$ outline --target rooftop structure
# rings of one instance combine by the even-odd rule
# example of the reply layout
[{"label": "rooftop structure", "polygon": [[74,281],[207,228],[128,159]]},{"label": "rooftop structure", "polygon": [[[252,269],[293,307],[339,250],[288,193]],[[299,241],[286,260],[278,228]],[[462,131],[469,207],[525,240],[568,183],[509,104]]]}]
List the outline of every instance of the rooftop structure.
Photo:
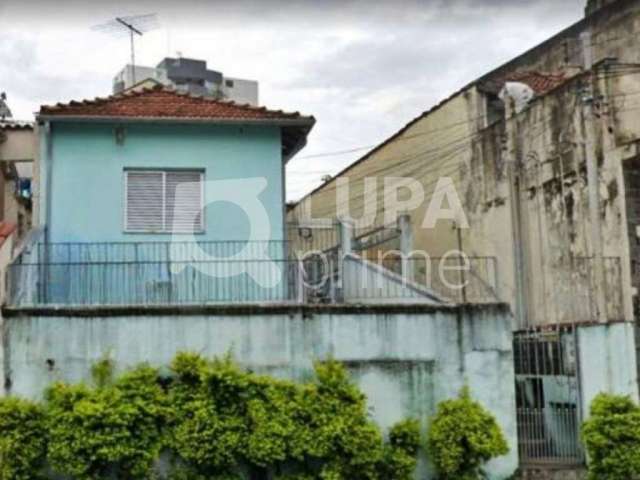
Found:
[{"label": "rooftop structure", "polygon": [[135,87],[141,83],[154,80],[163,85],[172,87],[179,91],[197,95],[230,100],[243,104],[258,105],[258,82],[249,80],[225,76],[222,72],[208,69],[206,61],[179,57],[166,57],[155,67],[126,65],[115,77],[113,83],[113,93],[118,93]]}]

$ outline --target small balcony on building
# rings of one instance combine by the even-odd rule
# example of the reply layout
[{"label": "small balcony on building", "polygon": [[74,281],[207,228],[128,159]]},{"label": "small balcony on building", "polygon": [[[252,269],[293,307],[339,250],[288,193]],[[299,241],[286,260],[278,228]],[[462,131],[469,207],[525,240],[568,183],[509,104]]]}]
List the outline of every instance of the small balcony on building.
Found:
[{"label": "small balcony on building", "polygon": [[[286,240],[259,241],[135,242],[48,243],[36,235],[7,268],[5,304],[10,307],[191,305],[226,304],[427,304],[495,303],[501,300],[497,294],[497,267],[495,258],[409,258],[393,248],[402,238],[402,226],[376,227],[367,232],[360,232],[336,222],[322,227],[293,224],[287,227]],[[385,254],[377,257],[372,254],[377,251]],[[466,269],[455,268],[466,264]]]}]

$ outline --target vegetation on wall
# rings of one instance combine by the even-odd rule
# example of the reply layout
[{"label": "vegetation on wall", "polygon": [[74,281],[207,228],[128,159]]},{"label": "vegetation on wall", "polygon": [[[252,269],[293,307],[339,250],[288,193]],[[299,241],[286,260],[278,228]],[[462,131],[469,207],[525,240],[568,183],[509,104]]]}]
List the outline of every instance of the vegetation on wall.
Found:
[{"label": "vegetation on wall", "polygon": [[441,402],[434,417],[432,418],[428,435],[428,452],[442,480],[475,480],[484,477],[482,468],[491,459],[508,453],[508,445],[495,418],[478,403],[472,400],[469,390],[466,386],[461,392],[458,398]]},{"label": "vegetation on wall", "polygon": [[169,477],[175,480],[266,478],[297,480],[315,479],[332,480],[409,480],[413,476],[420,439],[418,421],[408,420],[393,426],[385,442],[382,433],[367,415],[365,397],[350,380],[343,366],[333,360],[317,363],[313,380],[304,385],[244,371],[229,357],[209,361],[195,354],[177,354],[171,365],[172,374],[163,378],[156,369],[142,365],[114,379],[109,361],[98,362],[93,369],[94,385],[57,383],[49,387],[41,404],[9,398],[0,400],[0,480],[37,479],[45,464],[56,473],[80,480],[107,478],[148,479],[157,477],[156,467],[162,454],[170,460]]},{"label": "vegetation on wall", "polygon": [[582,429],[583,440],[588,453],[589,461],[588,467],[590,479],[606,480],[626,480],[640,477],[640,407],[633,402],[629,397],[606,394],[600,394],[592,401],[589,419],[584,422]]},{"label": "vegetation on wall", "polygon": [[45,464],[46,452],[46,430],[44,422],[45,416],[40,406],[28,401],[12,398],[2,398],[0,402],[0,480],[32,480],[38,478]]},{"label": "vegetation on wall", "polygon": [[[37,403],[11,398],[0,399],[0,480],[16,480],[46,478],[45,472],[79,480],[121,478],[136,480],[166,478],[173,480],[409,480],[414,478],[420,441],[420,421],[410,418],[394,425],[386,437],[368,415],[365,396],[351,381],[344,367],[334,360],[315,363],[315,377],[306,383],[298,383],[253,373],[240,368],[230,356],[209,360],[195,354],[182,353],[175,356],[168,375],[144,364],[115,377],[111,362],[104,360],[92,366],[93,383],[72,385],[57,382],[49,387],[42,402]],[[473,479],[487,459],[507,452],[506,444],[494,419],[472,400],[465,388],[460,398],[441,403],[432,422],[428,446],[435,465],[443,479]]]}]

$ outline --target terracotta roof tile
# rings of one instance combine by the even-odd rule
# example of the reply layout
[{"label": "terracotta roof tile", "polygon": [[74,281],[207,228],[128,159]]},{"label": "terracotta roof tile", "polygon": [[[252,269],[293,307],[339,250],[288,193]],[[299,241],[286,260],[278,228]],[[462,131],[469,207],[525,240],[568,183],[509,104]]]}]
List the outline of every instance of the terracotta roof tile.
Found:
[{"label": "terracotta roof tile", "polygon": [[505,81],[514,82],[520,82],[525,84],[532,88],[537,95],[542,95],[559,86],[567,81],[567,78],[564,73],[552,74],[548,74],[535,71],[526,71],[522,72],[519,72],[509,75],[505,78]]},{"label": "terracotta roof tile", "polygon": [[499,76],[491,79],[483,80],[480,84],[483,90],[495,93],[499,93],[507,82],[518,82],[523,83],[532,88],[536,96],[542,96],[573,78],[563,73],[556,73],[552,74],[535,71],[521,71],[507,74],[503,76]]},{"label": "terracotta roof tile", "polygon": [[33,130],[34,126],[31,122],[15,120],[11,119],[7,119],[3,120],[0,120],[0,130]]},{"label": "terracotta roof tile", "polygon": [[269,110],[264,107],[257,107],[183,93],[161,86],[135,91],[125,92],[105,98],[97,98],[93,100],[73,101],[67,103],[41,107],[39,114],[49,116],[109,117],[128,118],[180,118],[222,120],[296,120],[313,122],[313,117],[302,116],[299,112],[288,113],[281,110]]}]

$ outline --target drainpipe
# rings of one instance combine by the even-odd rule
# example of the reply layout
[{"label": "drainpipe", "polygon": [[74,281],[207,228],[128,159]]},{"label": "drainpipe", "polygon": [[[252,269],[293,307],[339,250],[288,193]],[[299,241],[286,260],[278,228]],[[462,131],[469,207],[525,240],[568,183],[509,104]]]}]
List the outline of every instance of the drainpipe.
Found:
[{"label": "drainpipe", "polygon": [[44,122],[44,147],[45,151],[44,155],[45,161],[47,178],[46,179],[45,206],[44,231],[45,244],[49,243],[49,228],[51,224],[51,200],[52,196],[51,191],[51,186],[53,182],[51,177],[53,170],[53,144],[51,136],[51,122]]},{"label": "drainpipe", "polygon": [[528,301],[525,263],[522,227],[520,183],[521,179],[520,170],[520,130],[518,124],[515,100],[511,95],[506,95],[504,100],[505,106],[505,111],[508,159],[507,164],[507,175],[509,187],[509,203],[511,215],[513,246],[515,295],[515,314],[519,329],[529,325],[528,310]]},{"label": "drainpipe", "polygon": [[599,188],[599,179],[596,152],[597,147],[595,121],[594,104],[595,78],[593,70],[592,45],[590,32],[584,32],[581,36],[584,54],[584,66],[587,71],[591,71],[589,84],[582,98],[582,119],[585,126],[585,154],[586,158],[589,207],[591,230],[591,243],[594,262],[595,278],[594,287],[596,299],[598,322],[607,323],[606,300],[606,278],[605,274],[602,233],[601,210]]},{"label": "drainpipe", "polygon": [[[37,280],[42,283],[40,292],[43,297],[41,301],[48,302],[49,295],[49,250],[48,245],[50,241],[50,231],[52,212],[52,165],[53,161],[52,142],[53,144],[51,123],[47,120],[43,126],[44,155],[40,158],[45,158],[46,179],[45,204],[44,213],[45,217],[43,226],[44,232],[44,247],[42,250],[37,247],[39,252],[44,253],[44,259],[38,254],[38,262],[44,262],[45,268],[37,274],[43,276]],[[40,198],[42,199],[42,192],[40,192]],[[42,184],[42,178],[40,180]]]}]

